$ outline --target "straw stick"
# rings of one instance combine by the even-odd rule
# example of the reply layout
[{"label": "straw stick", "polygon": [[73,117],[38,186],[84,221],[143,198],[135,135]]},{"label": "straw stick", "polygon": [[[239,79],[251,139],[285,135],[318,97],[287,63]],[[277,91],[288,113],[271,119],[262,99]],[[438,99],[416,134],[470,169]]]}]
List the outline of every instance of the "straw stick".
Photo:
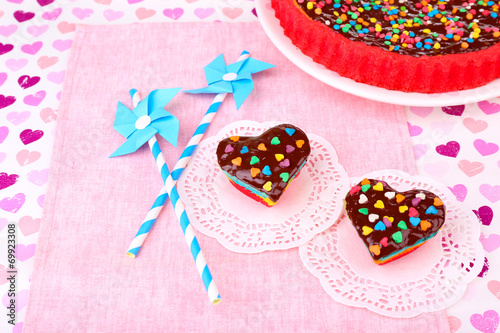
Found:
[{"label": "straw stick", "polygon": [[[159,171],[165,184],[166,193],[171,197],[171,201],[182,228],[187,243],[190,249],[198,271],[201,277],[208,294],[211,303],[216,304],[220,303],[221,299],[218,291],[196,237],[193,229],[187,216],[183,202],[180,198],[174,181],[169,177],[170,173],[155,135],[147,142],[153,154]],[[140,97],[138,93],[134,88],[130,91],[135,107],[140,99]]]},{"label": "straw stick", "polygon": [[[174,167],[168,181],[173,182],[173,186],[175,186],[182,173],[189,162],[194,152],[214,118],[222,103],[227,95],[227,93],[219,93],[214,98],[207,111]],[[168,198],[167,192],[163,186],[154,203],[144,219],[135,237],[132,241],[127,251],[127,255],[132,258],[135,258],[148,235],[157,217],[161,211],[163,206]],[[244,51],[237,60],[237,62],[247,59],[250,55],[248,52]]]}]

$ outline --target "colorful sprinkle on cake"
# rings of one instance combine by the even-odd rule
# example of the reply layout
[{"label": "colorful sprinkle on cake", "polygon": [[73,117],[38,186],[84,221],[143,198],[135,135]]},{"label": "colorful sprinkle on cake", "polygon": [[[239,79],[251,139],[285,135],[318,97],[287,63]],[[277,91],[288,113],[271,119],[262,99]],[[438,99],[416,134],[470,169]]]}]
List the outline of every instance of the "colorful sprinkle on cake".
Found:
[{"label": "colorful sprinkle on cake", "polygon": [[282,124],[269,129],[259,136],[255,137],[232,137],[222,140],[219,144],[217,150],[218,163],[224,173],[235,187],[250,197],[268,206],[274,206],[293,179],[297,176],[300,170],[306,162],[310,152],[309,140],[304,132],[296,126],[289,124]]},{"label": "colorful sprinkle on cake", "polygon": [[445,220],[446,209],[441,199],[431,192],[417,189],[404,192],[398,192],[386,183],[375,179],[364,179],[350,190],[345,199],[345,208],[348,216],[358,233],[359,237],[363,240],[375,263],[381,265],[401,257],[415,250],[437,234]]}]

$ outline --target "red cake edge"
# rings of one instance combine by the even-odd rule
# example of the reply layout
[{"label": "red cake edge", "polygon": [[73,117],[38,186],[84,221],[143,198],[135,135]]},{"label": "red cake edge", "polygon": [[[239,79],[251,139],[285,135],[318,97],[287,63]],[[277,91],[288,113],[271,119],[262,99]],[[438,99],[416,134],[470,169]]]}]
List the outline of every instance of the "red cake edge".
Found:
[{"label": "red cake edge", "polygon": [[316,62],[336,72],[340,75],[358,82],[398,91],[425,93],[438,93],[461,90],[470,89],[482,86],[500,77],[500,42],[487,49],[468,53],[429,57],[423,56],[418,58],[387,51],[378,47],[370,46],[362,42],[352,41],[319,22],[312,20],[304,14],[300,8],[296,6],[294,0],[270,0],[276,16],[285,33],[300,50]]}]

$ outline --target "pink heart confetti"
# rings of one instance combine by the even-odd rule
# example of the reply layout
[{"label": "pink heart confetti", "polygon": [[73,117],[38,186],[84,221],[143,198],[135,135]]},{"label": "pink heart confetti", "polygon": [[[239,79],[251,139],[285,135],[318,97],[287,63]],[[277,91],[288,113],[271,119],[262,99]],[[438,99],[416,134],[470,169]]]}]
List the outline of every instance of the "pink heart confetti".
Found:
[{"label": "pink heart confetti", "polygon": [[493,186],[489,184],[481,184],[479,188],[480,193],[487,199],[492,203],[494,203],[500,200],[500,185],[497,185]]},{"label": "pink heart confetti", "polygon": [[448,320],[450,328],[450,333],[455,333],[461,327],[461,323],[460,319],[454,316],[448,316]]},{"label": "pink heart confetti", "polygon": [[461,160],[458,162],[458,166],[461,171],[465,173],[468,177],[472,177],[484,171],[484,166],[485,165],[480,162],[471,162],[467,160]]},{"label": "pink heart confetti", "polygon": [[486,333],[494,333],[498,327],[500,319],[499,320],[499,315],[496,311],[492,310],[488,310],[483,313],[483,315],[479,314],[474,314],[470,317],[470,321],[473,327],[481,332]]},{"label": "pink heart confetti", "polygon": [[417,144],[413,146],[415,159],[418,159],[425,155],[425,154],[427,151],[427,145],[423,144]]},{"label": "pink heart confetti", "polygon": [[72,40],[68,39],[69,40],[59,40],[61,39],[54,41],[52,45],[54,49],[58,50],[58,51],[62,52],[72,47]]},{"label": "pink heart confetti", "polygon": [[8,127],[4,126],[0,126],[0,144],[4,142],[8,135],[9,131]]},{"label": "pink heart confetti", "polygon": [[30,244],[26,246],[22,244],[17,244],[15,247],[15,257],[19,260],[23,262],[33,257],[35,253],[36,248],[36,244]]},{"label": "pink heart confetti", "polygon": [[122,11],[115,11],[111,9],[106,9],[103,13],[103,15],[107,21],[114,21],[119,19],[124,16],[124,12]]},{"label": "pink heart confetti", "polygon": [[49,27],[48,25],[44,25],[40,26],[33,25],[29,27],[28,26],[27,32],[34,37],[38,37],[45,33],[48,29]]},{"label": "pink heart confetti", "polygon": [[56,120],[57,118],[57,110],[54,110],[50,108],[45,108],[40,111],[40,118],[46,123],[48,123]]},{"label": "pink heart confetti", "polygon": [[41,157],[40,153],[36,151],[31,151],[24,149],[20,151],[16,154],[16,159],[20,166],[24,166],[32,163],[36,161]]},{"label": "pink heart confetti", "polygon": [[488,282],[487,287],[490,292],[498,299],[500,300],[500,281],[494,280],[492,280]]},{"label": "pink heart confetti", "polygon": [[38,205],[42,208],[43,208],[44,203],[45,195],[42,195],[38,197],[37,200]]},{"label": "pink heart confetti", "polygon": [[48,80],[57,84],[59,84],[63,83],[65,75],[65,71],[60,71],[62,72],[52,72],[48,74],[47,78]]},{"label": "pink heart confetti", "polygon": [[43,186],[48,180],[49,173],[49,169],[44,169],[39,171],[37,170],[33,170],[28,173],[27,176],[28,181],[38,186]]},{"label": "pink heart confetti", "polygon": [[18,222],[19,229],[20,229],[24,236],[28,236],[35,233],[39,231],[41,220],[40,218],[34,219],[30,216],[23,216]]},{"label": "pink heart confetti", "polygon": [[488,226],[490,225],[493,218],[493,211],[491,207],[487,206],[482,206],[477,210],[473,210],[478,219],[483,225]]},{"label": "pink heart confetti", "polygon": [[6,119],[14,125],[16,126],[22,123],[28,119],[30,117],[31,113],[28,111],[25,111],[21,112],[12,112],[8,114],[7,113]]},{"label": "pink heart confetti", "polygon": [[[182,16],[184,12],[182,8],[174,8],[172,9],[168,8],[163,11],[163,13],[164,15],[172,19],[176,20]],[[195,9],[195,13],[196,15],[196,11]]]},{"label": "pink heart confetti", "polygon": [[481,235],[479,239],[482,244],[483,247],[486,252],[490,253],[499,248],[500,246],[500,235],[496,234],[490,234],[489,236],[485,236],[482,232]]},{"label": "pink heart confetti", "polygon": [[473,133],[478,133],[484,130],[488,127],[488,123],[486,121],[480,120],[475,120],[471,118],[465,118],[463,121],[464,126],[470,131]]},{"label": "pink heart confetti", "polygon": [[27,105],[34,106],[38,106],[43,100],[46,96],[46,92],[42,90],[35,93],[36,94],[27,95],[23,100],[23,102]]},{"label": "pink heart confetti", "polygon": [[487,115],[495,114],[496,113],[500,112],[500,104],[495,103],[491,103],[487,101],[480,101],[482,102],[478,102],[478,105],[481,110]]},{"label": "pink heart confetti", "polygon": [[11,197],[7,197],[1,200],[0,201],[0,209],[1,209],[8,212],[15,213],[22,207],[24,203],[26,198],[24,193],[19,193]]},{"label": "pink heart confetti", "polygon": [[242,8],[238,8],[224,7],[222,10],[223,15],[233,20],[240,16],[243,12],[243,10]]},{"label": "pink heart confetti", "polygon": [[0,26],[0,35],[3,35],[4,37],[8,37],[17,31],[18,27],[17,25],[13,24],[12,25],[2,26]]},{"label": "pink heart confetti", "polygon": [[423,130],[422,128],[416,125],[411,125],[409,122],[407,123],[409,132],[411,137],[417,136],[421,134]]},{"label": "pink heart confetti", "polygon": [[2,86],[5,81],[6,81],[8,77],[7,73],[4,72],[0,72],[0,86]]},{"label": "pink heart confetti", "polygon": [[143,20],[151,17],[155,15],[156,13],[156,11],[152,9],[147,9],[143,7],[139,8],[138,8],[135,13],[136,15],[139,20]]},{"label": "pink heart confetti", "polygon": [[53,10],[52,11],[46,12],[42,15],[42,19],[43,18],[47,20],[55,20],[59,17],[62,12],[62,8],[57,8]]},{"label": "pink heart confetti", "polygon": [[47,68],[57,63],[59,59],[57,57],[53,57],[43,56],[38,59],[37,63],[40,68],[43,69]]},{"label": "pink heart confetti", "polygon": [[[26,290],[20,290],[20,291],[16,293],[16,312],[20,312],[22,310],[26,307],[28,303],[29,289],[24,289]],[[8,297],[8,293],[7,293],[3,295],[2,300],[2,304],[6,307],[9,305],[10,301],[10,297]]]},{"label": "pink heart confetti", "polygon": [[75,31],[76,29],[76,25],[72,23],[69,23],[65,21],[61,21],[57,26],[58,30],[63,34]]},{"label": "pink heart confetti", "polygon": [[432,107],[410,107],[410,112],[422,118],[426,118],[428,116],[432,113],[433,109]]},{"label": "pink heart confetti", "polygon": [[84,9],[83,8],[75,7],[74,9],[73,7],[72,13],[74,16],[81,20],[83,20],[89,17],[94,13],[92,9],[88,8]]},{"label": "pink heart confetti", "polygon": [[7,60],[5,64],[6,64],[7,68],[15,72],[24,67],[28,64],[28,59],[22,58],[20,59],[11,59]]},{"label": "pink heart confetti", "polygon": [[468,191],[466,186],[462,184],[458,184],[452,187],[448,187],[450,190],[455,196],[458,201],[463,202],[465,199],[467,195]]},{"label": "pink heart confetti", "polygon": [[423,168],[425,172],[438,178],[442,178],[448,171],[449,170],[449,166],[447,162],[445,161],[441,161],[434,163],[430,163],[424,164]]},{"label": "pink heart confetti", "polygon": [[482,156],[486,156],[491,155],[495,153],[499,150],[499,146],[497,144],[493,143],[488,143],[481,139],[476,139],[473,144],[476,149]]},{"label": "pink heart confetti", "polygon": [[43,44],[41,41],[37,41],[32,44],[26,44],[21,47],[21,51],[25,53],[33,55],[35,54],[42,48]]},{"label": "pink heart confetti", "polygon": [[198,18],[203,20],[204,19],[212,15],[215,11],[213,8],[196,8],[194,11],[194,13]]}]

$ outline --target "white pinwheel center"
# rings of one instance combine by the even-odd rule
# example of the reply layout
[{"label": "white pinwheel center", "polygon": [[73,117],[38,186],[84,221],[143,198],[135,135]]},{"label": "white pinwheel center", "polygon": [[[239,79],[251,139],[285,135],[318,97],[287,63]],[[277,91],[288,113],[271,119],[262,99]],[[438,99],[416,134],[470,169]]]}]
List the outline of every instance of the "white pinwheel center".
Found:
[{"label": "white pinwheel center", "polygon": [[232,81],[236,79],[237,78],[237,74],[235,73],[228,73],[224,75],[223,75],[222,79],[225,81]]},{"label": "white pinwheel center", "polygon": [[135,124],[136,129],[141,130],[145,128],[151,123],[151,119],[148,115],[144,115],[137,119],[136,123]]}]

